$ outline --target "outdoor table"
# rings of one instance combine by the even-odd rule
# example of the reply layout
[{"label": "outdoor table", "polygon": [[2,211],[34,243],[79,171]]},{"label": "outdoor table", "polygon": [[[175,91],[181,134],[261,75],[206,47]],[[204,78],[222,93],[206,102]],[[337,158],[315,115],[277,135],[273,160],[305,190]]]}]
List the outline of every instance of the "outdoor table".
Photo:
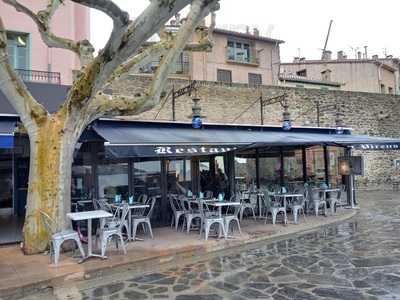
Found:
[{"label": "outdoor table", "polygon": [[274,194],[274,198],[275,197],[283,199],[281,201],[283,200],[283,206],[286,207],[287,207],[287,198],[293,198],[304,197],[304,195],[302,194],[292,194],[287,193],[283,194]]},{"label": "outdoor table", "polygon": [[88,224],[87,230],[88,240],[88,251],[87,255],[81,262],[91,257],[92,257],[106,258],[102,256],[95,254],[92,251],[92,220],[95,219],[100,219],[101,225],[102,228],[103,226],[105,217],[106,218],[114,216],[110,213],[103,210],[95,210],[93,211],[77,212],[71,213],[67,213],[67,217],[72,220],[74,221],[78,221],[87,220]]},{"label": "outdoor table", "polygon": [[206,204],[214,207],[218,208],[219,217],[222,217],[222,207],[235,206],[239,206],[242,204],[239,202],[232,202],[224,201],[222,202],[216,201],[215,200],[213,201],[206,202]]},{"label": "outdoor table", "polygon": [[322,194],[323,192],[323,198],[326,202],[327,198],[327,194],[331,192],[339,192],[340,190],[340,188],[334,188],[322,189],[320,188],[319,190]]},{"label": "outdoor table", "polygon": [[[132,210],[139,209],[145,209],[150,207],[150,206],[146,204],[136,203],[132,203],[134,204],[129,204],[128,221],[128,240],[131,241],[133,240],[132,223]],[[111,205],[112,208],[117,208],[124,204],[123,203],[119,204],[114,204],[116,203],[112,204]]]}]

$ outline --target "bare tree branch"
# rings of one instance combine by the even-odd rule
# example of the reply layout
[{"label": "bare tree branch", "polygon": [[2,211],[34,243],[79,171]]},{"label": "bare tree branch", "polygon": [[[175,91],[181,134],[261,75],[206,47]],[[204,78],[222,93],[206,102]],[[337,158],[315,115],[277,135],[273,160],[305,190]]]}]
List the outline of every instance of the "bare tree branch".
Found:
[{"label": "bare tree branch", "polygon": [[196,27],[210,12],[217,8],[218,0],[211,1],[203,0],[194,0],[186,21],[180,28],[174,39],[170,41],[165,41],[151,45],[140,54],[134,57],[119,69],[116,73],[120,72],[122,73],[133,68],[138,68],[148,56],[157,55],[161,53],[165,53],[160,65],[155,75],[151,85],[143,94],[130,98],[122,96],[116,99],[110,96],[99,93],[89,106],[88,113],[92,115],[90,119],[96,119],[101,111],[109,115],[122,115],[137,114],[152,108],[157,104],[164,93],[163,91],[170,72],[177,58],[185,48],[187,42],[191,37],[194,32]]},{"label": "bare tree branch", "polygon": [[81,61],[81,65],[86,65],[88,61],[92,59],[92,54],[94,50],[93,46],[86,40],[76,42],[70,39],[66,38],[60,37],[51,32],[50,25],[52,17],[61,4],[65,0],[50,0],[46,8],[46,9],[39,11],[37,14],[27,7],[16,0],[3,0],[4,3],[8,4],[13,7],[19,12],[23,13],[31,18],[36,24],[41,35],[43,41],[48,47],[59,48],[68,50],[72,51],[77,54]]},{"label": "bare tree branch", "polygon": [[[48,115],[48,113],[44,107],[35,100],[28,90],[25,85],[13,69],[8,59],[7,44],[7,38],[5,29],[1,17],[0,18],[0,89],[9,101],[20,117],[24,125],[36,125],[42,122]],[[27,129],[32,126],[26,126]]]}]

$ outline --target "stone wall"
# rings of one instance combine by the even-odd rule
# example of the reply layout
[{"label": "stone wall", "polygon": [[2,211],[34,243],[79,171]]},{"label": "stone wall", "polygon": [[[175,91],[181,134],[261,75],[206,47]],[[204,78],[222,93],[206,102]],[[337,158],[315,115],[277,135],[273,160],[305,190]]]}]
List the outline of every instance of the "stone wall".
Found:
[{"label": "stone wall", "polygon": [[[330,127],[335,127],[336,111],[334,107],[337,103],[344,114],[343,120],[346,127],[352,128],[354,134],[365,134],[373,136],[400,137],[400,96],[356,92],[332,91],[284,87],[278,86],[263,86],[259,88],[253,88],[243,84],[224,85],[212,82],[200,82],[198,92],[202,109],[205,116],[205,122],[220,123],[260,124],[260,109],[259,98],[261,94],[266,98],[287,94],[290,114],[295,126],[316,126],[317,116],[316,101],[319,101],[321,110],[320,119],[321,126]],[[357,181],[360,186],[375,187],[391,186],[393,179],[398,176],[393,166],[393,159],[400,158],[400,152],[392,151],[355,151],[355,154],[362,154],[365,158],[365,177],[357,177]],[[118,92],[125,95],[142,90],[149,84],[150,78],[146,76],[135,76],[131,75],[113,86],[114,93]],[[171,103],[171,96],[166,102],[162,103],[152,110],[131,118],[143,120],[172,120]],[[176,115],[177,121],[190,122],[192,101],[190,96],[184,96],[176,100]],[[281,124],[282,109],[279,103],[265,107],[264,124]],[[180,79],[170,79],[166,91],[170,91],[173,86],[177,89],[187,85],[188,81]]]}]

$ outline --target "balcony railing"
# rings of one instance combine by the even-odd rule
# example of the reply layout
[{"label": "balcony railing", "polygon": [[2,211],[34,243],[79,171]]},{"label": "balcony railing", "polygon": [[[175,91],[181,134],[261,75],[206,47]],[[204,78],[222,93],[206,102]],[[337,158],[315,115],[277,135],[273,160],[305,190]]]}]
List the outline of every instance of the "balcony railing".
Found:
[{"label": "balcony railing", "polygon": [[249,56],[239,55],[232,52],[232,51],[233,50],[228,47],[226,47],[226,61],[230,63],[248,64],[250,65],[259,66],[260,62],[259,56],[256,50],[255,49],[251,49],[250,54]]},{"label": "balcony railing", "polygon": [[[179,61],[181,62],[176,62],[171,70],[171,74],[177,74],[188,75],[189,73],[189,62],[187,61]],[[153,62],[147,65],[140,69],[140,73],[155,73],[155,72],[159,66],[160,62],[156,61]]]},{"label": "balcony railing", "polygon": [[34,82],[40,82],[54,84],[61,84],[61,74],[58,72],[52,72],[42,71],[32,70],[16,69],[16,71],[19,75],[23,81]]}]

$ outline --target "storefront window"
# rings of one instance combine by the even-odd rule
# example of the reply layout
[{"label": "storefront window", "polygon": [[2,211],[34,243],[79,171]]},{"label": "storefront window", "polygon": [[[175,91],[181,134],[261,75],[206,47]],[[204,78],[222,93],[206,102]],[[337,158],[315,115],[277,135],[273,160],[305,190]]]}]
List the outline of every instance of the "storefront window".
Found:
[{"label": "storefront window", "polygon": [[226,195],[230,194],[229,193],[229,186],[227,166],[226,165],[224,156],[218,156],[214,158],[215,166],[215,192],[214,194],[224,193]]},{"label": "storefront window", "polygon": [[302,149],[298,150],[284,151],[284,185],[292,190],[296,187],[303,184],[303,170]]},{"label": "storefront window", "polygon": [[256,162],[255,153],[250,153],[248,154],[244,154],[236,155],[235,160],[235,177],[236,191],[246,191],[254,189],[256,186]]},{"label": "storefront window", "polygon": [[[11,210],[13,206],[13,182],[12,178],[13,178],[12,172],[13,166],[12,154],[10,150],[0,149],[0,210]],[[13,212],[9,211],[10,215]]]},{"label": "storefront window", "polygon": [[161,196],[161,162],[158,160],[154,161],[149,161],[135,162],[133,165],[133,170],[134,192],[135,198],[139,197],[140,195],[145,194],[149,197],[154,196]]},{"label": "storefront window", "polygon": [[264,190],[267,189],[271,190],[275,190],[279,189],[280,184],[281,162],[280,154],[277,150],[276,152],[270,152],[260,153],[259,162],[260,184],[260,189]]},{"label": "storefront window", "polygon": [[192,190],[191,173],[191,160],[171,160],[167,161],[167,178],[168,188],[167,186],[168,193],[177,194],[187,194],[188,190]]},{"label": "storefront window", "polygon": [[329,163],[329,182],[331,186],[336,187],[342,184],[342,177],[339,173],[338,160],[338,158],[344,156],[344,150],[343,148],[335,147],[328,147]]},{"label": "storefront window", "polygon": [[98,175],[99,197],[102,198],[106,198],[110,200],[114,199],[116,195],[122,195],[122,199],[125,200],[128,198],[129,191],[128,182],[128,163],[111,163],[109,164],[103,164],[98,166]]},{"label": "storefront window", "polygon": [[77,201],[83,199],[92,199],[93,195],[92,194],[92,180],[91,182],[92,174],[92,167],[89,165],[73,165],[72,168],[71,194],[72,201]]},{"label": "storefront window", "polygon": [[323,147],[319,146],[315,146],[310,148],[309,147],[306,151],[307,163],[307,182],[317,186],[321,185],[320,184],[325,182],[325,169],[324,154]]}]

